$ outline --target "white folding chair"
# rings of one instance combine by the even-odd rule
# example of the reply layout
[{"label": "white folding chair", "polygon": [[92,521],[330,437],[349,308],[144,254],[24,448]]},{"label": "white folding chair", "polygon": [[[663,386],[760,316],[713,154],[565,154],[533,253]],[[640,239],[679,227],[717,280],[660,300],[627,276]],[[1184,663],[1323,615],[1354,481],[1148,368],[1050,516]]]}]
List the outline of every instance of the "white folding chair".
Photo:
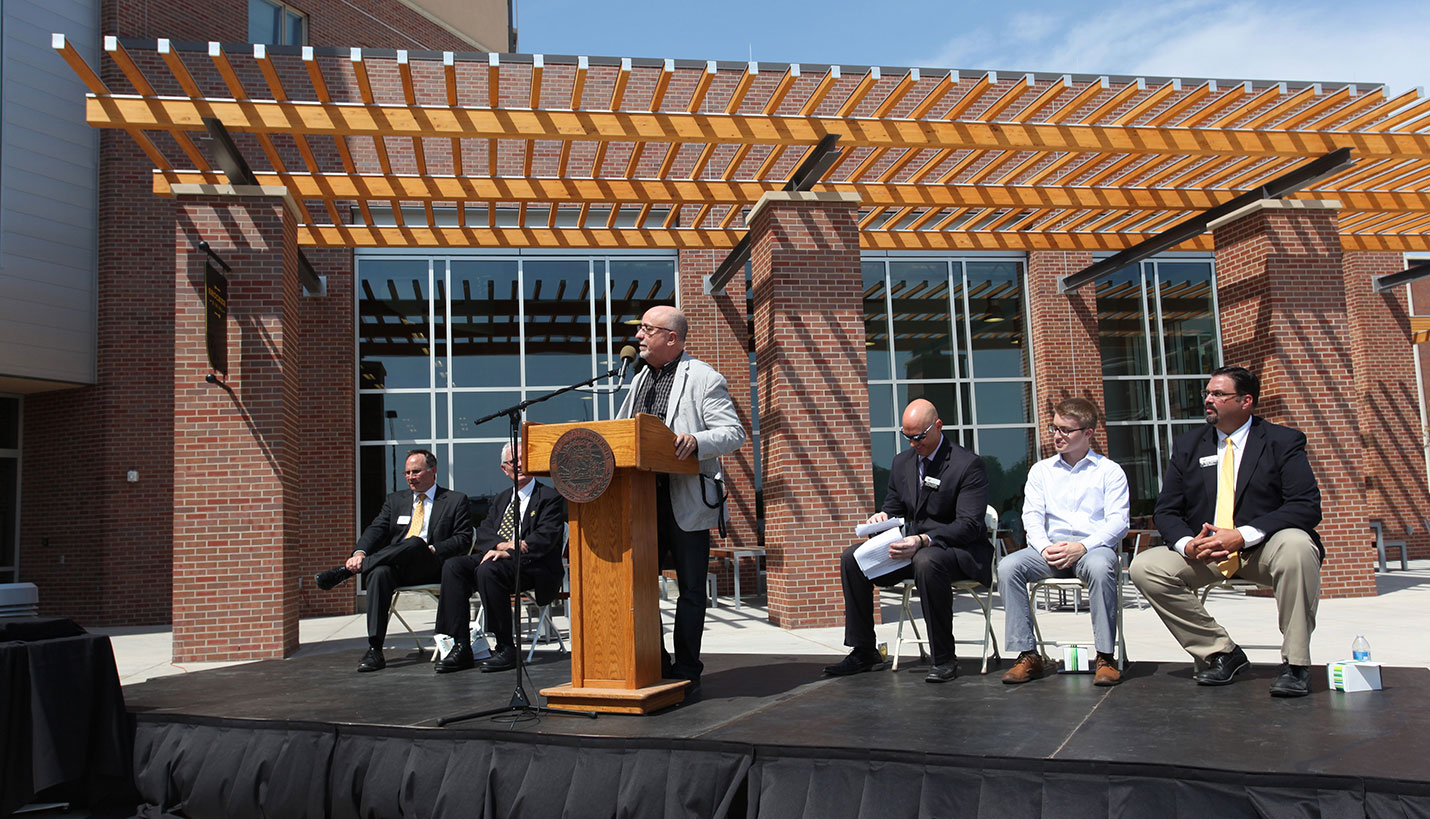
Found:
[{"label": "white folding chair", "polygon": [[531,635],[527,658],[527,663],[533,659],[538,642],[550,643],[553,639],[558,643],[558,653],[567,653],[563,637],[559,629],[555,627],[552,617],[553,607],[559,604],[563,605],[570,599],[569,582],[569,566],[566,553],[569,546],[569,524],[565,525],[563,535],[563,565],[564,573],[561,587],[554,597],[543,604],[537,601],[533,591],[529,590],[521,592],[522,603],[538,607],[537,624]]},{"label": "white folding chair", "polygon": [[[981,673],[987,673],[990,656],[995,662],[1000,660],[996,637],[992,624],[992,589],[974,580],[956,580],[951,585],[955,591],[967,591],[979,605],[983,613],[984,627],[982,640],[954,640],[955,644],[982,644],[982,658]],[[901,581],[902,597],[899,620],[897,627],[892,670],[898,670],[902,645],[907,642],[918,645],[920,661],[929,660],[925,647],[930,642],[921,635],[911,609],[910,602],[916,583],[912,579]],[[993,557],[993,577],[997,576],[997,539],[995,535],[998,517],[996,511],[990,505],[985,512],[985,525],[995,549]],[[913,637],[904,637],[904,630],[906,623],[913,633]]]},{"label": "white folding chair", "polygon": [[[1273,591],[1271,586],[1248,579],[1234,576],[1230,578],[1224,578],[1201,588],[1199,596],[1204,607],[1212,590],[1226,590],[1244,593],[1248,591]],[[1280,652],[1282,644],[1252,644],[1238,643],[1238,648],[1254,650],[1264,650]]]},{"label": "white folding chair", "polygon": [[[398,600],[405,594],[424,595],[432,600],[434,608],[440,603],[440,583],[431,583],[395,587],[389,606],[389,625],[392,617],[396,616],[416,644],[419,651],[424,649],[418,634],[405,619],[398,608]],[[475,547],[475,528],[472,533],[472,541],[468,554],[471,554]],[[438,658],[440,650],[434,643],[432,661]]]},{"label": "white folding chair", "polygon": [[[1045,640],[1042,636],[1037,616],[1036,593],[1040,590],[1046,591],[1054,588],[1061,593],[1070,590],[1079,595],[1089,587],[1080,577],[1064,578],[1053,577],[1029,582],[1028,587],[1028,604],[1038,650],[1047,662],[1052,662],[1052,657],[1047,653],[1046,646],[1056,641]],[[1119,669],[1125,669],[1128,663],[1123,621],[1124,591],[1127,574],[1119,556],[1117,567],[1115,623],[1117,638],[1117,662]]]}]

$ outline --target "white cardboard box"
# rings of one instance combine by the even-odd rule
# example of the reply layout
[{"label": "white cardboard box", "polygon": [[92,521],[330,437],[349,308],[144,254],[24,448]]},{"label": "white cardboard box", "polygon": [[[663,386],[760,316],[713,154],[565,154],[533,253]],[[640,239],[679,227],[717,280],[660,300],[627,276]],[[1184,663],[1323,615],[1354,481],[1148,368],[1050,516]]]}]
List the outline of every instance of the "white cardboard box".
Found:
[{"label": "white cardboard box", "polygon": [[1349,693],[1382,689],[1380,663],[1373,662],[1335,661],[1327,664],[1328,686],[1331,690],[1337,690]]},{"label": "white cardboard box", "polygon": [[1094,671],[1096,654],[1094,646],[1077,644],[1058,644],[1062,651],[1063,660],[1060,673],[1090,673]]}]

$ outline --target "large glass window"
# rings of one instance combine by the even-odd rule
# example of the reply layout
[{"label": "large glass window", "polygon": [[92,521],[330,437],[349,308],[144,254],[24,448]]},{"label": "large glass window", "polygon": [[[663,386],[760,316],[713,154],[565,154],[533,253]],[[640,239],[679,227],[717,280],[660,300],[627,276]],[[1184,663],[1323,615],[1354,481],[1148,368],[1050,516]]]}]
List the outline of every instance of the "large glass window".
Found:
[{"label": "large glass window", "polygon": [[1102,279],[1096,287],[1105,402],[1107,454],[1125,468],[1129,478],[1132,516],[1151,515],[1160,486],[1161,473],[1175,436],[1204,422],[1200,394],[1211,372],[1221,361],[1212,260],[1208,259],[1164,259],[1145,262]]},{"label": "large glass window", "polygon": [[983,456],[989,472],[989,501],[1009,528],[1021,513],[1022,490],[1036,444],[1032,370],[1027,341],[1023,261],[1019,259],[893,258],[865,258],[863,276],[872,447],[876,502],[881,505],[886,494],[891,458],[905,445],[898,434],[903,406],[915,398],[927,398],[938,408],[946,435]]},{"label": "large glass window", "polygon": [[[639,318],[651,305],[674,304],[675,260],[671,257],[614,258],[583,256],[428,257],[364,255],[357,257],[359,344],[360,526],[375,516],[385,495],[403,484],[400,468],[407,449],[430,448],[440,457],[439,482],[471,496],[478,519],[485,514],[487,500],[505,486],[498,459],[508,432],[504,418],[474,425],[483,416],[610,370],[624,344],[632,343]],[[549,423],[610,419],[618,408],[618,397],[587,388],[530,406],[525,420]]]},{"label": "large glass window", "polygon": [[255,43],[282,45],[307,45],[307,17],[301,12],[284,3],[273,0],[248,0],[249,17],[248,42]]},{"label": "large glass window", "polygon": [[17,552],[18,536],[19,496],[20,416],[21,398],[0,395],[0,583],[17,582],[18,556]]}]

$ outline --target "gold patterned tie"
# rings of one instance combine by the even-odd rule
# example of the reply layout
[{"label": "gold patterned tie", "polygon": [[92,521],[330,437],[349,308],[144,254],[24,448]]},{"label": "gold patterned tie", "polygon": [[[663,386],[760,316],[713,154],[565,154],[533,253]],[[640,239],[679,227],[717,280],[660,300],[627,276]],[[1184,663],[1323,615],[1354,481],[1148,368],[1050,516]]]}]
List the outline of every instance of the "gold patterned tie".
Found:
[{"label": "gold patterned tie", "polygon": [[500,520],[497,534],[500,542],[504,542],[512,540],[514,533],[514,511],[519,508],[516,502],[513,502],[504,513]]},{"label": "gold patterned tie", "polygon": [[419,494],[417,497],[417,504],[413,514],[407,535],[408,538],[420,536],[422,531],[425,517],[424,510],[425,498],[425,494]]},{"label": "gold patterned tie", "polygon": [[[1227,437],[1219,475],[1215,516],[1213,525],[1219,529],[1234,527],[1235,457],[1235,446],[1232,439]],[[1230,554],[1227,559],[1218,564],[1218,569],[1223,576],[1230,579],[1240,567],[1240,556],[1238,552]]]}]

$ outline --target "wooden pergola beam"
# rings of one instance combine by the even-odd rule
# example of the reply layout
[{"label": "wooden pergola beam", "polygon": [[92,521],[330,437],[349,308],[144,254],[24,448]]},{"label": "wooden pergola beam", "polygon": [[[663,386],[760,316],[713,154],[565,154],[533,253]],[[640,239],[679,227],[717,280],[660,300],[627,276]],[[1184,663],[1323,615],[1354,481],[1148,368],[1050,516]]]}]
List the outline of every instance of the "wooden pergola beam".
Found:
[{"label": "wooden pergola beam", "polygon": [[234,132],[341,136],[577,140],[603,143],[640,141],[758,145],[811,144],[828,134],[838,134],[844,146],[879,148],[958,148],[981,150],[1021,150],[1223,156],[1312,156],[1349,146],[1364,158],[1421,158],[1430,153],[1430,134],[1391,132],[1331,132],[1022,123],[872,119],[613,111],[542,111],[432,106],[412,109],[407,106],[248,100],[199,100],[121,95],[98,97],[87,97],[86,120],[93,127],[178,131],[202,129],[202,117],[215,116]]}]

